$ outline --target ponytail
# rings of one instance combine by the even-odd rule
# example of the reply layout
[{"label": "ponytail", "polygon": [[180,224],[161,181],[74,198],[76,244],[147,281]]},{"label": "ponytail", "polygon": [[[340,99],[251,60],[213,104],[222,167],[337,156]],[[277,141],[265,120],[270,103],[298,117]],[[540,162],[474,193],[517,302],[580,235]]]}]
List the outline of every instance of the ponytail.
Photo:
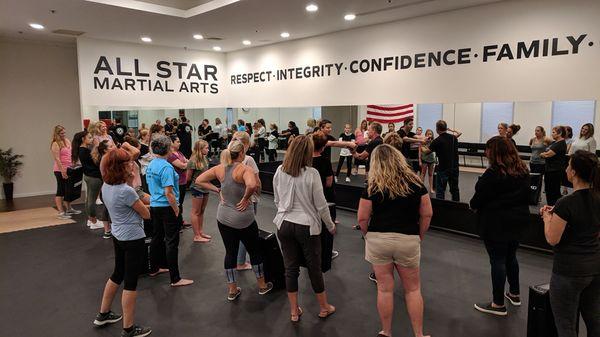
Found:
[{"label": "ponytail", "polygon": [[220,162],[225,166],[230,166],[244,151],[244,146],[242,142],[238,140],[233,140],[235,141],[230,142],[229,147],[221,152]]}]

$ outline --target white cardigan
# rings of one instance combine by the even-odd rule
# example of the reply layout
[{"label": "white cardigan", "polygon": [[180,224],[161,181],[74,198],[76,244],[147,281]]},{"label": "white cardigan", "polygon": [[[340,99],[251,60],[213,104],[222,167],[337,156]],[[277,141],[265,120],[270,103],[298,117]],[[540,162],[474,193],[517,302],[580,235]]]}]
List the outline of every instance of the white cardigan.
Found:
[{"label": "white cardigan", "polygon": [[287,221],[303,225],[310,226],[310,235],[319,235],[322,229],[321,220],[323,220],[330,231],[334,229],[335,225],[331,218],[327,202],[325,198],[319,173],[315,168],[309,167],[305,168],[298,177],[293,177],[282,171],[282,167],[279,166],[273,178],[274,200],[277,209],[277,213],[273,221],[279,230],[283,221]]}]

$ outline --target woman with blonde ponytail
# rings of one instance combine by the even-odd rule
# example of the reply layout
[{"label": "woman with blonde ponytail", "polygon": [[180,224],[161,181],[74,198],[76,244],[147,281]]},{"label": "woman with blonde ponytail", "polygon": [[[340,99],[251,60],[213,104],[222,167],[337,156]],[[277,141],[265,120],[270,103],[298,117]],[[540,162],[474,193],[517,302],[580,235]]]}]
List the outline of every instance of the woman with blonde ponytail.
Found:
[{"label": "woman with blonde ponytail", "polygon": [[[237,286],[235,273],[240,242],[244,244],[250,255],[251,264],[256,276],[260,295],[264,295],[272,290],[273,284],[264,280],[263,256],[260,251],[258,226],[255,220],[253,208],[251,204],[251,196],[256,192],[258,185],[254,171],[248,166],[241,164],[244,160],[246,148],[241,141],[234,139],[221,154],[221,163],[203,173],[195,180],[195,184],[203,189],[219,193],[221,197],[221,201],[218,206],[216,218],[218,227],[226,250],[224,261],[228,288],[228,300],[232,301],[238,298],[242,290]],[[220,180],[221,188],[217,187],[210,182],[216,179]]]},{"label": "woman with blonde ponytail", "polygon": [[388,144],[382,144],[375,148],[371,156],[368,184],[361,197],[358,212],[358,221],[365,238],[365,259],[371,263],[377,279],[378,295],[378,307],[382,328],[378,336],[391,336],[394,289],[394,268],[398,271],[404,290],[406,304],[415,337],[423,337],[423,300],[420,288],[420,244],[429,226],[433,212],[429,195],[421,180],[408,164],[401,152]]}]

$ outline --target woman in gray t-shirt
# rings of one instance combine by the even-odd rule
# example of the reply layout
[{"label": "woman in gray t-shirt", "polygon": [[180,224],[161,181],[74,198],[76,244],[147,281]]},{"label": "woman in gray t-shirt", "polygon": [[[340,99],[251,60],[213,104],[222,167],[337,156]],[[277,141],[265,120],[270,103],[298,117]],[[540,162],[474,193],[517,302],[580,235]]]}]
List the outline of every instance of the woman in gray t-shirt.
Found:
[{"label": "woman in gray t-shirt", "polygon": [[[123,149],[116,149],[106,154],[102,163],[105,170],[103,177],[104,184],[102,188],[103,201],[111,217],[113,241],[115,254],[115,269],[106,283],[100,309],[93,324],[97,326],[102,326],[123,320],[123,336],[150,334],[150,329],[134,325],[134,317],[137,281],[141,270],[145,247],[144,240],[143,219],[150,219],[149,209],[144,205],[131,185],[134,177],[133,170],[134,163],[129,153]],[[120,285],[124,280],[124,290],[122,294],[123,312],[122,316],[112,312],[110,309],[116,293]]]}]

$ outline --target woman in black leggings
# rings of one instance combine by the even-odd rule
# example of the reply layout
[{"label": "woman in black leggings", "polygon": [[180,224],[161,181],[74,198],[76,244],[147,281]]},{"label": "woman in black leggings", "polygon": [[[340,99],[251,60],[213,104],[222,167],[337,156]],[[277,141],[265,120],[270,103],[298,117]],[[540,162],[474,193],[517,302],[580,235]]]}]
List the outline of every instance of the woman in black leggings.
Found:
[{"label": "woman in black leggings", "polygon": [[567,146],[565,140],[566,131],[564,127],[560,126],[555,126],[552,130],[552,137],[554,141],[545,152],[541,153],[540,156],[545,159],[545,173],[544,177],[546,197],[548,205],[553,206],[561,196],[561,184],[563,180],[564,172],[566,165],[566,160]]},{"label": "woman in black leggings", "polygon": [[600,175],[599,162],[595,153],[579,150],[572,155],[566,171],[567,179],[573,184],[574,190],[572,194],[560,198],[554,207],[546,206],[541,209],[544,222],[544,229],[547,242],[554,247],[554,260],[550,286],[550,301],[559,337],[577,337],[578,311],[586,324],[588,336],[600,337]]},{"label": "woman in black leggings", "polygon": [[[134,312],[135,308],[137,280],[140,273],[144,257],[144,238],[143,219],[150,219],[150,214],[148,209],[139,198],[136,192],[131,186],[133,178],[133,162],[129,153],[123,149],[115,149],[107,154],[103,162],[106,172],[103,176],[104,183],[102,190],[104,203],[111,215],[113,233],[112,231],[115,256],[115,267],[113,273],[106,283],[99,312],[92,324],[102,326],[123,320],[123,331],[121,335],[126,337],[141,336],[146,336],[152,333],[150,329],[134,325]],[[119,286],[124,280],[124,287],[122,295],[123,316],[111,312],[111,306]]]},{"label": "woman in black leggings", "polygon": [[[241,293],[241,288],[237,287],[235,271],[237,263],[237,258],[240,241],[244,244],[250,256],[251,264],[256,276],[260,295],[266,295],[273,287],[272,282],[265,282],[263,264],[263,257],[260,252],[259,245],[258,227],[254,215],[254,208],[250,199],[257,188],[255,173],[250,167],[242,164],[245,156],[245,146],[240,140],[233,140],[221,155],[221,164],[210,169],[199,176],[195,183],[202,188],[219,193],[222,200],[219,204],[216,217],[219,230],[222,237],[226,252],[224,262],[224,267],[226,272],[228,288],[228,300],[232,301],[238,298]],[[217,187],[210,182],[216,179],[220,180],[221,188]]]}]

